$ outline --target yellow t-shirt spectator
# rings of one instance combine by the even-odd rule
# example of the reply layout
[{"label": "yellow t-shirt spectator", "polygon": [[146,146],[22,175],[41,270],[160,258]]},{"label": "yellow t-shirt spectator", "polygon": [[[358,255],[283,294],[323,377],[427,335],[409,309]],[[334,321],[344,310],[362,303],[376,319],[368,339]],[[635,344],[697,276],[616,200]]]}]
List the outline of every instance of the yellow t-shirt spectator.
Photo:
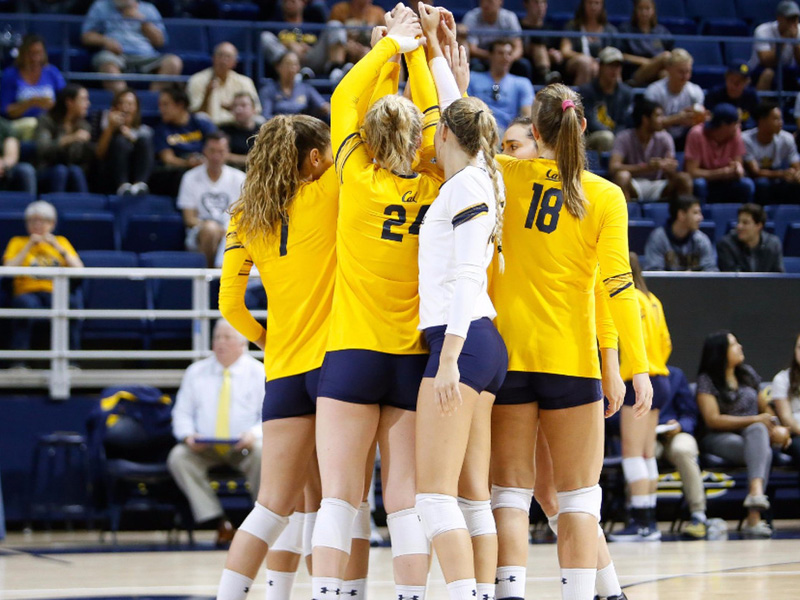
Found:
[{"label": "yellow t-shirt spectator", "polygon": [[[43,267],[58,267],[67,265],[65,258],[55,247],[46,242],[41,242],[32,246],[20,266]],[[13,287],[13,295],[42,292],[52,293],[53,287],[52,279],[33,276],[19,276],[14,278]],[[18,255],[24,248],[28,242],[30,236],[16,236],[11,239],[6,248],[3,258],[4,263]],[[77,256],[77,253],[66,238],[62,236],[56,236],[56,240],[69,256]]]}]

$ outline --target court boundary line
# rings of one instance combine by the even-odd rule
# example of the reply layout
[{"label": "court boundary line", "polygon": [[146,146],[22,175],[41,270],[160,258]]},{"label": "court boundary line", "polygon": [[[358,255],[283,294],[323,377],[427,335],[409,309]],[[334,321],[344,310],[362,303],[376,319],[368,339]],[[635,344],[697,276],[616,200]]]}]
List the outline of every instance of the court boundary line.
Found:
[{"label": "court boundary line", "polygon": [[726,568],[707,571],[669,575],[658,577],[643,581],[626,584],[621,586],[622,590],[642,585],[675,579],[712,575],[721,573],[738,571],[748,569],[754,569],[776,566],[783,566],[796,564],[800,564],[800,561],[785,561],[783,562],[769,563],[761,565],[750,565]]}]

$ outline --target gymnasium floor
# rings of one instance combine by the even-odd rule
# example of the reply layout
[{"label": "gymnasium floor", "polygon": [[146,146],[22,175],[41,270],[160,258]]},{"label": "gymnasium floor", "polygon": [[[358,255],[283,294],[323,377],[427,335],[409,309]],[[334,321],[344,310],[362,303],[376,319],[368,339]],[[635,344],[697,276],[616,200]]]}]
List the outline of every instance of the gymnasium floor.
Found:
[{"label": "gymnasium floor", "polygon": [[[212,532],[199,532],[195,550],[168,545],[166,534],[155,532],[122,533],[116,548],[108,540],[100,545],[96,533],[53,532],[28,534],[12,533],[0,546],[0,599],[15,600],[75,599],[98,598],[121,600],[157,598],[161,600],[211,600],[226,556],[224,552],[211,549]],[[610,544],[623,587],[630,600],[661,600],[674,598],[684,600],[748,598],[762,600],[794,600],[800,598],[800,523],[779,522],[780,539],[754,541],[737,539],[694,542],[672,541],[638,544]],[[547,543],[531,544],[526,599],[531,600],[557,600],[560,596],[555,546]],[[368,595],[372,600],[393,598],[390,548],[372,548]],[[447,600],[441,573],[435,563],[430,576],[429,600]],[[310,593],[309,579],[302,565],[292,600],[308,600]],[[262,575],[249,595],[250,599],[264,600],[265,587]]]}]

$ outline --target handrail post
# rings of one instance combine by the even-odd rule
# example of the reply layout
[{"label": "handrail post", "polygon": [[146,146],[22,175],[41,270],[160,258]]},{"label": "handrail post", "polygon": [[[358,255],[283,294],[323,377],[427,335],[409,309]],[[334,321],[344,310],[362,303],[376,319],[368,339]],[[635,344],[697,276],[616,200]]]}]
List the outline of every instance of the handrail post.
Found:
[{"label": "handrail post", "polygon": [[67,275],[56,275],[53,279],[53,294],[52,298],[53,316],[51,322],[51,349],[54,353],[51,362],[49,382],[49,390],[51,398],[63,400],[69,398],[70,386],[67,354],[69,350],[69,319],[67,315],[69,308],[69,279]]},{"label": "handrail post", "polygon": [[196,361],[202,358],[203,353],[209,346],[210,339],[208,317],[201,314],[208,309],[209,303],[208,277],[204,274],[193,276],[192,283],[192,309],[197,312],[199,316],[193,319],[192,332],[192,349]]}]

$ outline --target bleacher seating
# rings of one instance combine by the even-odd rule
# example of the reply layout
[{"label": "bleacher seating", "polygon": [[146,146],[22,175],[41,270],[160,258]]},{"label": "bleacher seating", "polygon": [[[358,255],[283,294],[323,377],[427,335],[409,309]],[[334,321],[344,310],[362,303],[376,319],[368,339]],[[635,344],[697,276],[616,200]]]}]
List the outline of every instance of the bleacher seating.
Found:
[{"label": "bleacher seating", "polygon": [[654,221],[646,219],[634,220],[629,221],[629,246],[631,251],[643,256],[646,242],[650,234],[657,226]]}]

